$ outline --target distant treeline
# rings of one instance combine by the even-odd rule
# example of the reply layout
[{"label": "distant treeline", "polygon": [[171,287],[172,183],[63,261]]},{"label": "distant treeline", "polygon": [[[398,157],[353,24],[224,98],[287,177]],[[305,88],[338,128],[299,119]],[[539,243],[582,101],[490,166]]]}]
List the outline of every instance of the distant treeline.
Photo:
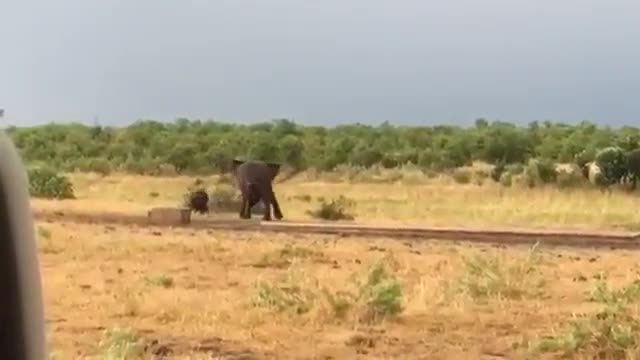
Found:
[{"label": "distant treeline", "polygon": [[60,170],[96,171],[105,173],[116,170],[135,173],[154,174],[170,171],[181,173],[213,173],[226,171],[232,158],[247,158],[280,162],[299,170],[310,168],[329,171],[339,165],[395,167],[408,164],[437,171],[459,167],[478,160],[494,164],[526,163],[531,157],[556,162],[573,162],[590,160],[598,149],[611,146],[617,146],[627,151],[640,147],[640,129],[632,127],[614,128],[598,126],[588,122],[571,125],[553,122],[533,122],[526,126],[517,126],[511,123],[478,119],[472,127],[447,126],[393,126],[386,123],[376,126],[358,124],[333,127],[303,126],[284,119],[249,125],[241,125],[210,121],[179,119],[173,122],[141,121],[122,128],[76,124],[53,124],[31,127],[11,127],[6,130],[28,163],[44,163]]}]

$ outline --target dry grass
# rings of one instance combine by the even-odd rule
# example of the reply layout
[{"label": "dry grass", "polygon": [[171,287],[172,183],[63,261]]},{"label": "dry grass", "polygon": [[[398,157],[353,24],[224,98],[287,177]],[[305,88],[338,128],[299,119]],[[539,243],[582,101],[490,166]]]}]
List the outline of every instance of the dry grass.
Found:
[{"label": "dry grass", "polygon": [[[640,287],[612,295],[603,284],[618,288],[640,278],[640,269],[634,252],[554,249],[501,248],[444,242],[409,243],[388,239],[353,239],[334,236],[301,236],[113,226],[39,223],[38,232],[50,347],[56,359],[130,359],[168,352],[173,359],[235,358],[320,359],[366,358],[375,359],[462,359],[527,358],[538,348],[554,352],[542,354],[553,359],[565,353],[575,358],[640,359],[640,340],[628,334],[638,333]],[[425,178],[409,182],[358,184],[294,179],[275,186],[287,220],[307,220],[322,198],[332,199],[341,194],[354,201],[353,214],[358,222],[379,223],[391,222],[445,225],[511,225],[604,228],[639,224],[638,198],[618,191],[608,195],[586,189],[574,190],[501,188],[491,183],[459,185],[449,179]],[[62,210],[144,212],[151,206],[176,205],[193,179],[188,177],[157,178],[134,176],[73,174],[78,200],[64,201],[32,200],[33,207]],[[203,178],[208,186],[215,184],[215,178]],[[604,308],[609,310],[607,317],[596,314]],[[600,299],[607,306],[591,301],[590,297]]]},{"label": "dry grass", "polygon": [[[309,210],[317,209],[321,199],[330,200],[342,195],[356,204],[351,211],[356,221],[366,223],[392,223],[446,225],[491,225],[568,227],[591,228],[637,228],[640,223],[640,197],[617,190],[610,195],[604,194],[595,189],[562,190],[552,187],[539,189],[503,188],[489,181],[480,186],[476,184],[457,185],[450,179],[436,178],[430,179],[426,176],[408,183],[374,183],[364,184],[309,181],[300,178],[274,185],[286,220],[310,220]],[[186,176],[166,178],[119,175],[103,177],[97,175],[73,174],[72,180],[76,187],[78,200],[58,201],[34,200],[33,205],[38,208],[57,209],[73,209],[87,211],[118,211],[144,213],[152,206],[179,204],[186,189],[195,179]],[[214,177],[202,178],[208,188],[212,188],[216,182]]]},{"label": "dry grass", "polygon": [[[372,359],[393,358],[413,359],[486,358],[497,356],[521,359],[531,346],[526,341],[561,330],[574,313],[593,313],[599,306],[586,300],[597,276],[608,273],[608,283],[618,287],[638,278],[640,270],[634,253],[624,251],[606,252],[540,249],[533,256],[523,247],[506,250],[485,246],[473,246],[448,243],[407,243],[382,239],[363,241],[329,236],[295,237],[258,234],[214,233],[206,231],[150,229],[89,225],[39,224],[39,239],[50,347],[60,359],[95,358],[119,358],[123,354],[136,355],[155,340],[154,351],[172,350],[172,358],[199,359],[216,352],[265,354],[274,358],[355,358],[358,354]],[[368,272],[380,260],[391,278],[387,283],[368,288],[379,295],[358,300],[348,296],[356,294]]]}]

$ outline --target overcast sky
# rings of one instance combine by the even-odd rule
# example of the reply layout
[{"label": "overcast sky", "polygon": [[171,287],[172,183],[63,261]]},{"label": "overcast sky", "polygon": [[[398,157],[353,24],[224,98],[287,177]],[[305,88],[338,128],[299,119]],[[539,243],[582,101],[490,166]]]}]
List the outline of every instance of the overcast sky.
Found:
[{"label": "overcast sky", "polygon": [[95,117],[103,124],[126,124],[141,118],[169,120],[180,117],[252,122],[284,117],[303,123],[331,125],[348,122],[411,124],[471,123],[477,117],[520,122],[549,119],[573,122],[586,119],[614,125],[640,123],[640,0],[181,0],[4,0],[0,8],[0,108],[5,108],[6,121],[22,125],[54,121],[94,121]]}]

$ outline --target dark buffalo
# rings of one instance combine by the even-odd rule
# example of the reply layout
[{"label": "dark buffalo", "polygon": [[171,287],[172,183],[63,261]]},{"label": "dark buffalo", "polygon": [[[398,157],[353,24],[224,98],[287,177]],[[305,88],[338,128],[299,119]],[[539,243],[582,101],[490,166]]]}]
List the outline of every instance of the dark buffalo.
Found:
[{"label": "dark buffalo", "polygon": [[204,214],[209,212],[208,201],[209,203],[209,197],[205,190],[201,190],[191,192],[189,202],[189,206],[192,211],[199,213]]}]

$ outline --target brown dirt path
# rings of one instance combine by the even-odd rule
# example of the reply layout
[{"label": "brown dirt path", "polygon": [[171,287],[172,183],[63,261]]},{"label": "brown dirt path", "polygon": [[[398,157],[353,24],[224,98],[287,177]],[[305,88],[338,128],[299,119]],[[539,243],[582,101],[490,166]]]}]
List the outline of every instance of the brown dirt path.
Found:
[{"label": "brown dirt path", "polygon": [[[395,226],[378,226],[343,223],[317,222],[300,222],[278,221],[266,222],[258,220],[220,219],[211,219],[195,217],[186,227],[205,229],[233,231],[267,231],[285,233],[318,234],[331,234],[343,236],[372,237],[383,237],[422,240],[448,240],[498,244],[502,245],[531,244],[538,242],[543,245],[586,247],[601,247],[635,249],[640,249],[640,233],[613,231],[585,231],[561,229],[483,228],[423,227]],[[90,224],[114,224],[144,227],[157,225],[148,224],[147,215],[135,215],[110,212],[81,212],[41,210],[35,209],[33,213],[36,221],[53,222],[66,222]]]}]

